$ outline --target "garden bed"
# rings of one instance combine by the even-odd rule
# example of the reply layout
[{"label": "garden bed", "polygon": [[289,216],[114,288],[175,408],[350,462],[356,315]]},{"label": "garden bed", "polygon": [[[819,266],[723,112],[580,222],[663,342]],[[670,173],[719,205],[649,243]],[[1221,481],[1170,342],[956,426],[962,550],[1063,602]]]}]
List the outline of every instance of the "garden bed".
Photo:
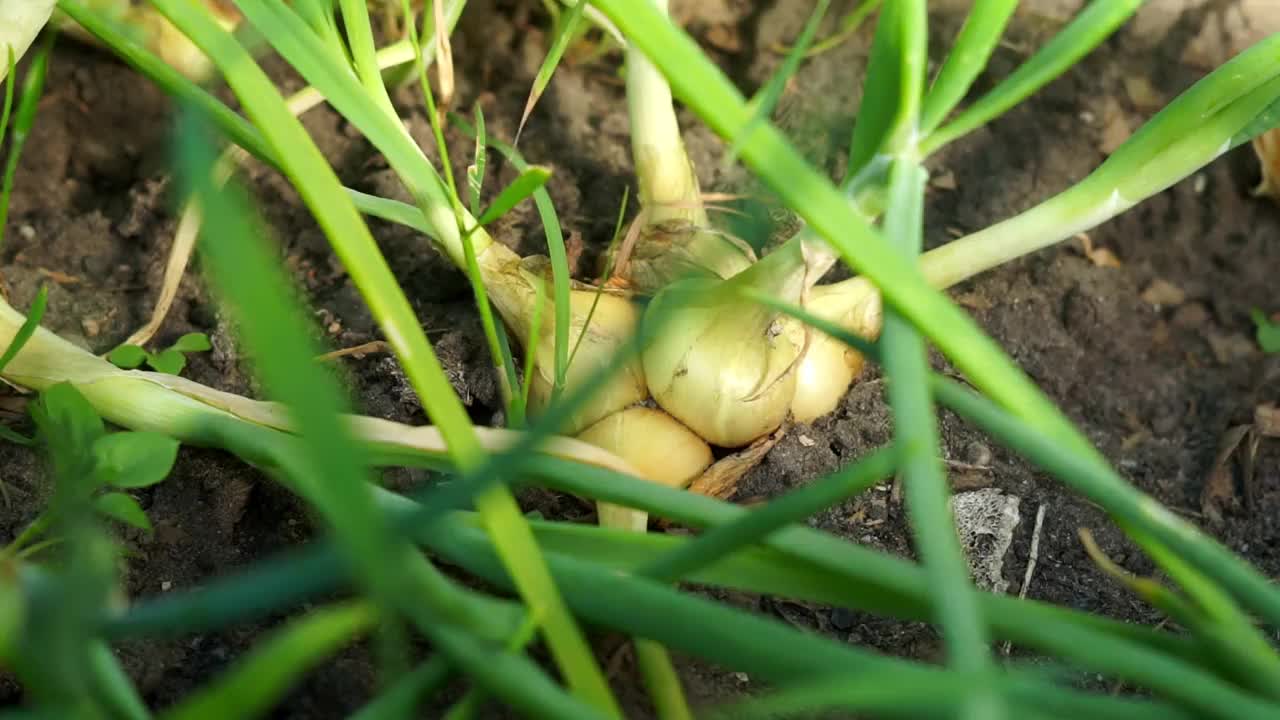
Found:
[{"label": "garden bed", "polygon": [[[1211,532],[1270,577],[1280,576],[1280,441],[1262,441],[1248,484],[1236,473],[1228,500],[1204,506],[1201,492],[1229,428],[1251,421],[1256,406],[1280,400],[1280,356],[1265,356],[1253,340],[1252,308],[1280,308],[1280,206],[1249,194],[1259,177],[1252,150],[1242,146],[1197,175],[1078,240],[1036,254],[953,289],[956,298],[1134,484]],[[160,91],[106,55],[64,39],[56,51],[45,96],[17,181],[0,271],[12,305],[26,308],[43,282],[51,290],[45,326],[101,354],[147,320],[176,225],[166,176],[172,106]],[[1014,214],[1086,176],[1127,133],[1271,21],[1249,3],[1152,2],[1127,28],[1031,100],[931,159],[926,242],[931,247]],[[136,597],[190,587],[309,537],[311,519],[290,493],[225,453],[185,448],[169,480],[140,494],[156,533],[128,536],[127,588]],[[1077,531],[1087,527],[1114,561],[1139,574],[1154,568],[1095,508],[951,415],[943,414],[943,450],[957,491],[993,487],[1018,498],[1021,518],[1002,566],[1008,592],[1135,622],[1156,623],[1160,616],[1098,570],[1085,552]],[[549,185],[579,274],[589,277],[611,236],[624,190],[634,177],[617,55],[575,64],[573,48],[521,136],[520,151],[555,171]],[[501,401],[468,285],[422,238],[406,228],[374,222],[373,229],[475,422],[499,424]],[[547,43],[536,2],[471,2],[454,39],[460,109],[479,101],[494,136],[510,140]],[[777,495],[885,444],[891,438],[890,415],[875,370],[868,370],[832,416],[793,429],[740,484],[735,500],[749,502]],[[378,339],[375,324],[307,211],[284,180],[259,167],[251,171],[258,199],[285,252],[284,260],[310,298],[331,347],[350,347]],[[806,64],[787,89],[775,118],[813,162],[836,171],[853,117],[871,33],[864,31]],[[744,90],[757,88],[782,59],[772,48],[798,34],[811,2],[677,2],[674,11]],[[268,623],[220,633],[123,647],[125,666],[153,707],[181,698],[251,645]],[[727,599],[801,626],[900,656],[933,657],[941,648],[935,630],[858,613],[746,595]],[[196,271],[185,279],[158,343],[195,331],[209,333],[215,350],[192,356],[186,375],[215,388],[254,395],[250,369]],[[369,648],[360,645],[313,672],[277,715],[292,718],[344,717],[375,691],[376,666]],[[910,535],[901,501],[888,484],[812,520],[816,526],[874,547],[910,554]],[[684,115],[688,148],[706,190],[746,194],[752,231],[780,237],[795,225],[739,168],[721,168],[722,142]],[[321,107],[304,123],[349,186],[381,194],[396,193],[396,181],[375,150],[337,115]],[[368,414],[411,423],[425,422],[414,395],[389,355],[375,353],[339,360],[357,406]],[[0,538],[14,535],[43,507],[49,488],[36,453],[3,443],[0,474],[10,497],[0,508]],[[1022,8],[977,90],[989,87],[1044,41],[1077,2],[1030,0]],[[750,692],[753,679],[677,659],[693,703]],[[540,222],[527,202],[491,228],[495,238],[523,252],[545,252]],[[525,508],[559,519],[592,520],[592,504],[542,490],[524,494]],[[964,17],[947,3],[931,3],[935,33],[951,35]],[[431,148],[426,118],[408,93],[402,107],[421,146]],[[395,488],[417,482],[416,471],[396,470],[385,478]],[[634,674],[627,656],[618,654],[610,668],[621,679]],[[0,676],[0,705],[17,700],[17,687]],[[301,86],[279,63],[267,63],[290,89]],[[3,396],[0,419],[19,412],[19,399]],[[454,159],[469,157],[471,139],[457,135]],[[1036,535],[1036,572],[1022,587]],[[637,687],[624,700],[646,703]],[[500,184],[517,174],[502,164]]]}]

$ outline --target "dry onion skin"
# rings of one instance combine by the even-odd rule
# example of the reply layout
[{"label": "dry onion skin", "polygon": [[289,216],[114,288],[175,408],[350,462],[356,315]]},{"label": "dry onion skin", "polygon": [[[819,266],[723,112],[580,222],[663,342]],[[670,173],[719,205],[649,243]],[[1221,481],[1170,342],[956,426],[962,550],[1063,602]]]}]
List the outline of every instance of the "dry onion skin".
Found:
[{"label": "dry onion skin", "polygon": [[1261,165],[1261,179],[1258,185],[1254,188],[1253,193],[1258,196],[1266,196],[1280,202],[1280,127],[1258,135],[1251,143]]}]

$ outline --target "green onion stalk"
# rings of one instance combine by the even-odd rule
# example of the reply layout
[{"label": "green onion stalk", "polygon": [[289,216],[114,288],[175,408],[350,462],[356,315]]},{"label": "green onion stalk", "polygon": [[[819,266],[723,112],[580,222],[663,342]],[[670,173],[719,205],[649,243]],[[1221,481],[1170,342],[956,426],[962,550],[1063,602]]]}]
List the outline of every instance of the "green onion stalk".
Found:
[{"label": "green onion stalk", "polygon": [[[1280,97],[1280,80],[1274,70],[1253,75],[1254,81],[1234,89],[1231,84],[1250,65],[1280,61],[1280,35],[1257,44],[1191,88],[1145,125],[1088,177],[1065,191],[1016,216],[925,253],[920,259],[920,270],[932,286],[942,289],[1090,230],[1185,179],[1230,150],[1250,140],[1280,117],[1273,106]],[[845,344],[815,331],[815,337],[797,368],[799,376],[791,417],[807,423],[834,410],[863,364]],[[866,338],[877,338],[883,320],[879,291],[865,278],[857,277],[836,283],[810,289],[805,302],[809,311]]]},{"label": "green onion stalk", "polygon": [[[285,407],[274,402],[254,400],[209,387],[183,377],[148,371],[124,370],[45,329],[38,327],[0,374],[1,380],[24,389],[40,391],[61,383],[72,383],[104,419],[129,430],[158,432],[195,446],[219,446],[222,435],[211,435],[210,430],[229,420],[255,427],[291,432],[294,426]],[[377,452],[418,454],[448,460],[444,438],[433,426],[412,426],[373,417],[350,415],[345,418],[352,435]],[[620,458],[588,443],[565,437],[551,437],[540,452],[639,476],[637,469]],[[24,324],[25,317],[0,297],[0,347],[9,347]],[[475,428],[480,442],[488,451],[499,452],[518,443],[523,433],[507,429]]]},{"label": "green onion stalk", "polygon": [[[711,228],[694,168],[687,156],[674,110],[672,92],[663,74],[637,49],[628,45],[626,52],[626,80],[633,160],[640,193],[641,211],[634,228],[615,253],[612,264],[614,276],[625,280],[628,286],[645,293],[653,293],[676,280],[690,277],[727,278],[745,269],[755,261],[755,253],[748,244]],[[652,0],[665,13],[668,0]]]}]

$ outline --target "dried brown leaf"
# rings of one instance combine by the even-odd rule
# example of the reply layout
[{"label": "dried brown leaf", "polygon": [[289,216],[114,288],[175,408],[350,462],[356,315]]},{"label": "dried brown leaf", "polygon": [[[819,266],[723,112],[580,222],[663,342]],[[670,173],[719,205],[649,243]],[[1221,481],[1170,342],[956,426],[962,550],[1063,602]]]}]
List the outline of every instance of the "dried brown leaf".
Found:
[{"label": "dried brown leaf", "polygon": [[1218,453],[1204,484],[1200,500],[1201,510],[1205,517],[1215,524],[1221,524],[1224,513],[1238,507],[1239,503],[1234,480],[1231,461],[1237,449],[1252,429],[1252,425],[1240,425],[1229,428],[1220,440]]},{"label": "dried brown leaf", "polygon": [[1080,240],[1083,254],[1096,266],[1117,268],[1122,266],[1121,262],[1112,251],[1106,248],[1095,247],[1090,236],[1084,233],[1080,233],[1076,237]]},{"label": "dried brown leaf", "polygon": [[1273,438],[1280,438],[1280,408],[1273,404],[1265,404],[1255,407],[1254,418],[1255,430],[1261,436]]},{"label": "dried brown leaf", "polygon": [[727,499],[734,493],[742,477],[761,462],[765,456],[785,435],[789,428],[785,426],[775,432],[758,440],[747,448],[718,460],[690,485],[689,490],[696,493],[716,498]]}]

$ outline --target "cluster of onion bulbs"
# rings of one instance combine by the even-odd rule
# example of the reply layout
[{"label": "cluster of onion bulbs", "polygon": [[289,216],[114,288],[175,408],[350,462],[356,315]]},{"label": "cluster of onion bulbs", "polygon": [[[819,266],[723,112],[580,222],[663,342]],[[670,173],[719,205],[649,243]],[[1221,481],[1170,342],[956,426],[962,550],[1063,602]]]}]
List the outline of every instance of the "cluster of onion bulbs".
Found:
[{"label": "cluster of onion bulbs", "polygon": [[[834,410],[864,363],[862,357],[844,344],[775,309],[744,298],[744,290],[764,292],[861,333],[874,336],[879,324],[878,296],[868,284],[851,283],[811,287],[815,263],[800,238],[784,244],[758,261],[731,239],[705,228],[703,211],[695,207],[685,219],[668,217],[648,225],[640,234],[633,256],[627,290],[577,285],[570,292],[568,346],[576,348],[562,387],[567,392],[597,378],[640,338],[640,344],[571,417],[560,431],[619,455],[651,481],[684,488],[714,464],[713,448],[738,449],[769,437],[790,421],[809,422]],[[549,405],[555,386],[554,321],[541,323],[534,337],[531,326],[533,308],[549,281],[544,258],[523,258],[478,232],[477,259],[492,302],[526,353],[535,352],[529,410],[534,416]],[[646,514],[600,504],[601,522],[643,530]]]}]

